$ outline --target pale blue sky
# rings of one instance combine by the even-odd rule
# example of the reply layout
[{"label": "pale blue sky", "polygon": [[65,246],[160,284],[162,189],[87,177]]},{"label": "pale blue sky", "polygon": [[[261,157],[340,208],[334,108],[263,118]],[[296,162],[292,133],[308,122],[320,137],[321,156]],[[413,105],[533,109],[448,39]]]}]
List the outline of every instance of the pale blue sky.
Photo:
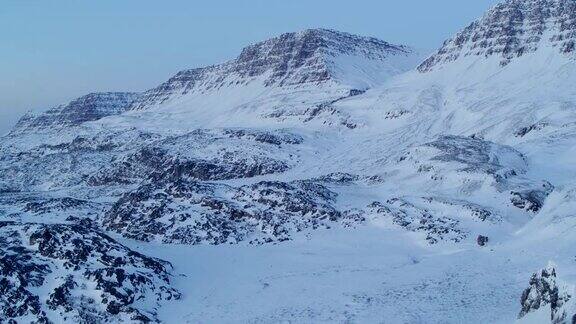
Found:
[{"label": "pale blue sky", "polygon": [[357,34],[376,37],[390,42],[410,45],[420,48],[435,49],[448,37],[481,15],[487,9],[500,1],[494,0],[290,0],[96,0],[3,0],[0,9],[0,39],[2,43],[0,54],[0,133],[4,133],[25,110],[47,108],[92,91],[141,91],[157,85],[179,70],[221,62],[235,57],[243,46],[285,32],[319,27],[330,28]]}]

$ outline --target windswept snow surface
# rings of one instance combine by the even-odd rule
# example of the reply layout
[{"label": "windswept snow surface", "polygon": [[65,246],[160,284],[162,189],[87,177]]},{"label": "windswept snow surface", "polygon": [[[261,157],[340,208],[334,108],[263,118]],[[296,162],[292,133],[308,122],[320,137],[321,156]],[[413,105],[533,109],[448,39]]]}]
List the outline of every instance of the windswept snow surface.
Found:
[{"label": "windswept snow surface", "polygon": [[274,323],[279,322],[302,323],[346,323],[461,323],[466,322],[509,323],[514,321],[518,312],[519,296],[531,273],[519,269],[535,266],[524,258],[509,259],[497,249],[479,249],[472,247],[430,247],[418,244],[408,235],[393,229],[376,226],[369,226],[351,230],[329,230],[317,232],[310,238],[301,237],[291,242],[275,246],[218,246],[194,247],[186,246],[170,247],[138,243],[136,248],[175,262],[176,276],[174,283],[185,291],[183,299],[164,308],[159,316],[167,322]]}]

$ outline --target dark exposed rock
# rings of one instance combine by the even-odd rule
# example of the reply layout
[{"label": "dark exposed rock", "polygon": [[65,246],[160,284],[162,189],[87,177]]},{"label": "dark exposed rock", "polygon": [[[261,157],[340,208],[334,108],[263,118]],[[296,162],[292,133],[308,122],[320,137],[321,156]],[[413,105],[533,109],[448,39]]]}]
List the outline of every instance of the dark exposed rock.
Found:
[{"label": "dark exposed rock", "polygon": [[299,144],[303,143],[303,137],[289,133],[281,132],[272,132],[258,131],[243,129],[224,129],[224,134],[232,137],[243,138],[247,138],[252,139],[258,142],[277,145],[288,144]]},{"label": "dark exposed rock", "polygon": [[160,181],[165,180],[174,180],[184,177],[196,180],[222,180],[240,178],[248,178],[261,175],[284,172],[290,168],[285,162],[265,157],[254,157],[250,160],[240,156],[234,160],[214,159],[210,160],[194,159],[185,159],[169,156],[161,149],[144,149],[134,154],[129,156],[123,161],[116,163],[110,168],[104,168],[87,180],[90,185],[97,186],[116,184],[123,184],[138,183],[144,180]]},{"label": "dark exposed rock", "polygon": [[339,184],[349,184],[354,182],[360,180],[360,176],[347,173],[338,172],[336,173],[331,173],[317,178],[314,180],[321,182]]},{"label": "dark exposed rock", "polygon": [[165,171],[154,176],[155,181],[163,179],[175,180],[184,177],[196,180],[222,180],[240,178],[250,178],[255,176],[276,173],[280,173],[288,170],[288,166],[283,162],[265,158],[262,158],[253,164],[245,163],[227,163],[223,161],[204,161],[200,160],[176,161],[170,164]]},{"label": "dark exposed rock", "polygon": [[327,228],[348,218],[360,218],[352,213],[342,213],[332,206],[336,194],[320,184],[311,181],[279,182],[261,182],[251,185],[237,187],[182,180],[172,182],[147,184],[121,198],[104,217],[104,225],[107,229],[118,232],[127,237],[146,241],[157,239],[166,242],[190,244],[212,244],[235,243],[246,241],[254,244],[289,240],[294,233],[310,229]]},{"label": "dark exposed rock", "polygon": [[488,243],[489,239],[487,236],[482,235],[478,235],[477,240],[477,244],[480,246],[484,246]]},{"label": "dark exposed rock", "polygon": [[529,283],[529,287],[524,290],[521,297],[521,310],[518,317],[521,318],[532,312],[536,311],[544,307],[550,308],[550,322],[555,324],[568,323],[572,321],[576,315],[576,310],[570,308],[567,302],[573,297],[568,292],[565,286],[559,283],[557,277],[556,270],[553,265],[549,265],[548,267],[532,275]]},{"label": "dark exposed rock", "polygon": [[62,198],[53,198],[45,200],[36,201],[28,202],[24,207],[23,211],[30,212],[38,214],[42,214],[50,212],[67,210],[70,209],[76,209],[84,207],[94,205],[88,201],[69,197],[64,197]]},{"label": "dark exposed rock", "polygon": [[397,119],[405,115],[410,113],[409,111],[405,110],[393,110],[395,111],[391,111],[387,112],[384,118],[387,119]]},{"label": "dark exposed rock", "polygon": [[[180,294],[170,286],[169,276],[170,264],[164,261],[148,257],[124,247],[108,236],[94,229],[76,225],[0,222],[0,317],[16,319],[25,316],[35,318],[39,323],[48,322],[45,310],[50,309],[64,318],[70,318],[80,322],[99,322],[112,320],[114,315],[123,314],[132,320],[145,321],[155,321],[155,306],[142,306],[137,300],[147,301],[151,305],[167,300],[179,298]],[[48,290],[47,299],[38,294],[38,289]]]}]

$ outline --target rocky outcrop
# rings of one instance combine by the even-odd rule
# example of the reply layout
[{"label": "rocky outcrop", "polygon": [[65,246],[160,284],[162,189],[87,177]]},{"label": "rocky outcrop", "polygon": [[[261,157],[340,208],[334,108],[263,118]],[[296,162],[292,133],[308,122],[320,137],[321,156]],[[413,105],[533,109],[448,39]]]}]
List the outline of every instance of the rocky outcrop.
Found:
[{"label": "rocky outcrop", "polygon": [[533,188],[517,191],[511,191],[511,201],[514,206],[521,209],[535,213],[539,212],[543,206],[546,199],[549,195],[555,188],[548,182],[544,182],[540,188]]},{"label": "rocky outcrop", "polygon": [[576,321],[576,309],[574,306],[573,296],[571,290],[567,285],[560,282],[557,277],[556,269],[554,264],[549,264],[546,268],[537,273],[533,274],[529,283],[529,287],[524,290],[521,297],[521,310],[518,316],[521,319],[530,313],[538,311],[544,308],[549,309],[550,315],[550,323],[556,324],[573,323]]},{"label": "rocky outcrop", "polygon": [[482,247],[486,245],[489,241],[489,238],[486,236],[482,235],[478,235],[477,240],[477,244]]},{"label": "rocky outcrop", "polygon": [[78,225],[20,223],[13,222],[0,222],[0,318],[18,320],[26,318],[41,323],[56,321],[93,322],[116,321],[147,322],[156,321],[156,309],[161,302],[180,298],[180,293],[170,286],[170,277],[171,265],[164,261],[146,256],[127,248],[106,235],[96,230]]},{"label": "rocky outcrop", "polygon": [[367,206],[367,212],[372,215],[389,220],[394,224],[403,228],[408,231],[420,233],[424,234],[426,241],[430,244],[435,244],[441,241],[451,241],[456,243],[462,241],[468,236],[468,232],[461,228],[459,220],[441,215],[437,215],[406,200],[398,198],[392,198],[384,203],[378,202],[374,202]]},{"label": "rocky outcrop", "polygon": [[[251,244],[257,244],[289,240],[297,232],[321,228],[328,228],[356,216],[350,213],[338,211],[333,205],[336,194],[320,184],[306,181],[285,182],[269,181],[237,187],[220,184],[180,180],[163,183],[157,182],[141,186],[136,190],[125,195],[106,213],[102,223],[106,229],[120,233],[127,237],[146,241],[157,240],[167,243],[200,244],[212,244],[237,243],[245,241]],[[364,218],[360,217],[357,221],[361,222]]]}]

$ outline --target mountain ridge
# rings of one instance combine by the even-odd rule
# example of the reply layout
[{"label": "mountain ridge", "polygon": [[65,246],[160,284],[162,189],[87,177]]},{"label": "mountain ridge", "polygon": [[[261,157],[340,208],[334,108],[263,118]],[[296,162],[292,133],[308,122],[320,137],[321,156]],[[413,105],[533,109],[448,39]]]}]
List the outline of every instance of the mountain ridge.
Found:
[{"label": "mountain ridge", "polygon": [[572,0],[508,0],[491,8],[483,17],[473,22],[444,43],[438,51],[418,66],[418,70],[423,73],[428,72],[446,63],[456,61],[461,57],[472,56],[483,57],[500,56],[500,65],[505,66],[515,58],[530,53],[536,52],[539,48],[547,46],[558,47],[558,52],[568,55],[574,52],[576,43],[576,2]]},{"label": "mountain ridge", "polygon": [[9,135],[16,135],[34,129],[47,129],[51,127],[57,127],[76,126],[85,122],[97,120],[104,117],[121,114],[141,95],[135,92],[93,92],[75,99],[66,104],[60,105],[44,112],[35,114],[29,113],[22,117],[13,128]]},{"label": "mountain ridge", "polygon": [[[223,87],[248,84],[259,77],[264,87],[296,87],[306,85],[317,85],[331,81],[347,84],[346,75],[339,80],[335,70],[339,64],[333,60],[342,55],[366,58],[364,64],[376,66],[391,57],[400,56],[407,57],[416,53],[407,46],[390,44],[372,37],[363,37],[327,29],[308,29],[303,31],[287,33],[244,47],[237,58],[224,63],[181,71],[157,88],[146,91],[140,100],[132,105],[131,110],[143,109],[147,106],[164,103],[174,95],[181,96],[194,91],[203,93]],[[379,71],[369,71],[358,68],[360,76],[368,80],[352,86],[364,90],[395,73],[402,72],[407,69],[405,62],[402,67]]]},{"label": "mountain ridge", "polygon": [[[260,117],[275,119],[301,115],[300,120],[312,120],[318,112],[317,106],[360,93],[383,82],[394,75],[401,73],[416,66],[419,54],[407,46],[391,44],[372,37],[359,36],[327,29],[308,29],[303,31],[287,33],[245,47],[235,59],[223,63],[180,71],[165,82],[156,87],[141,93],[97,93],[86,95],[37,115],[26,115],[17,124],[10,134],[14,135],[40,129],[47,129],[51,126],[74,126],[127,112],[136,113],[164,106],[190,107],[190,114],[196,110],[215,110],[211,107],[221,105],[218,98],[226,90],[231,100],[223,109],[233,110],[255,100],[262,94],[264,98],[272,97],[271,91],[283,101],[299,102],[297,96],[304,92],[318,92],[315,100],[293,109],[272,106],[266,111],[259,112]],[[207,98],[214,98],[209,107],[205,107]],[[111,96],[117,96],[115,104]]]}]

